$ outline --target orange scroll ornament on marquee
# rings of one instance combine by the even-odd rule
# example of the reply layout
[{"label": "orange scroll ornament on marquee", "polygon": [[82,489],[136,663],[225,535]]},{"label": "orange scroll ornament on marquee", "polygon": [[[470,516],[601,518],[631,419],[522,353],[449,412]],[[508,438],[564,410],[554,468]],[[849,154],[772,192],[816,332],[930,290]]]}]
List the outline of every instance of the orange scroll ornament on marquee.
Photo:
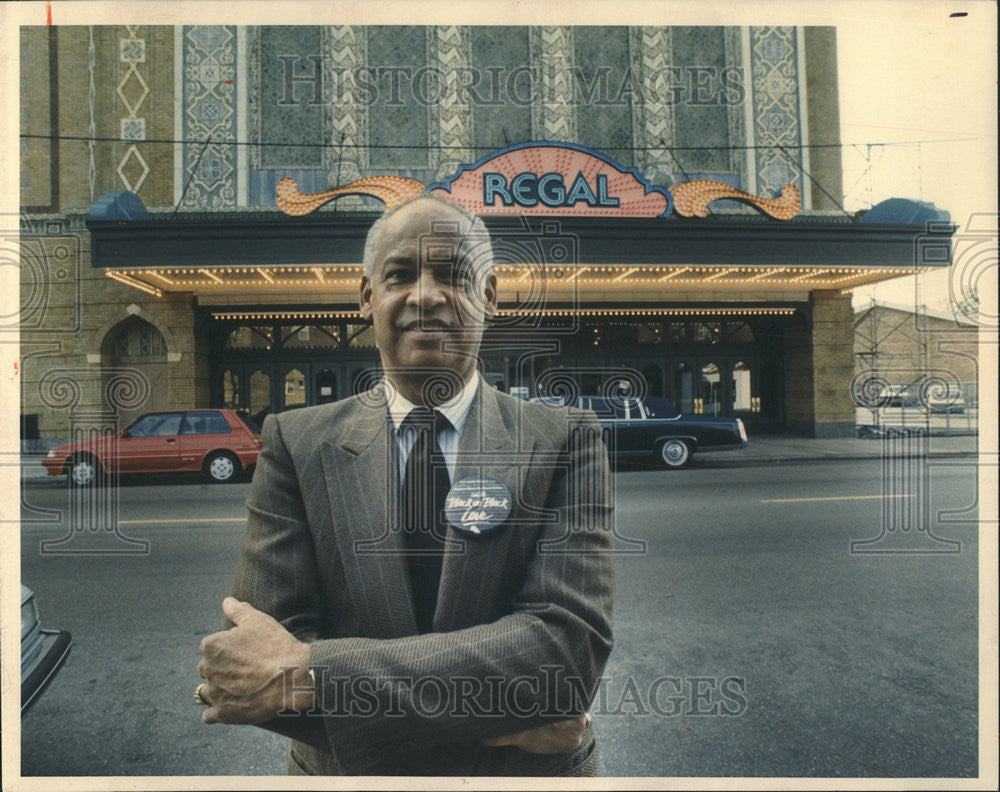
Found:
[{"label": "orange scroll ornament on marquee", "polygon": [[699,180],[677,183],[668,188],[673,196],[675,212],[684,217],[708,217],[708,204],[719,199],[731,199],[748,203],[777,220],[788,220],[797,215],[801,207],[800,191],[798,187],[788,184],[783,187],[779,198],[765,198],[742,192],[731,186],[720,182],[707,180]]},{"label": "orange scroll ornament on marquee", "polygon": [[457,172],[446,180],[427,185],[417,179],[386,174],[366,177],[322,193],[302,194],[293,178],[283,177],[276,185],[278,207],[289,216],[303,216],[344,195],[364,195],[381,200],[389,211],[406,200],[425,193],[451,200],[476,214],[498,214],[627,217],[669,217],[672,211],[683,218],[708,217],[711,202],[727,199],[746,203],[777,220],[789,220],[801,210],[801,190],[793,184],[784,185],[778,198],[767,198],[749,194],[719,181],[703,180],[680,182],[666,188],[650,183],[636,168],[622,166],[601,153],[578,144],[555,141],[538,141],[508,146],[485,156],[473,164],[460,166]]},{"label": "orange scroll ornament on marquee", "polygon": [[374,197],[383,202],[388,211],[404,201],[423,192],[425,185],[417,179],[387,175],[381,175],[361,179],[326,192],[311,194],[304,194],[299,191],[295,180],[289,177],[282,178],[276,185],[278,207],[287,215],[296,216],[303,216],[312,212],[334,199],[348,195],[361,195]]}]

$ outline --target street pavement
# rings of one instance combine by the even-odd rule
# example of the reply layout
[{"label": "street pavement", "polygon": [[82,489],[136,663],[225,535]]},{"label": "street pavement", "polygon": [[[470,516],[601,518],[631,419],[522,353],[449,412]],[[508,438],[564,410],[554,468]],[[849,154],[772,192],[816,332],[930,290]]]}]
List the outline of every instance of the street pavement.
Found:
[{"label": "street pavement", "polygon": [[[975,774],[977,761],[978,626],[976,460],[961,446],[928,461],[919,481],[902,479],[887,493],[884,474],[895,462],[871,456],[850,461],[785,457],[789,464],[720,464],[708,453],[687,470],[672,471],[635,466],[616,472],[616,642],[594,710],[602,774],[613,776],[961,777]],[[37,593],[44,626],[71,630],[75,644],[67,664],[22,723],[21,772],[32,776],[251,775],[284,774],[288,742],[270,733],[247,727],[203,726],[193,701],[199,640],[221,626],[220,603],[228,588],[245,521],[246,483],[217,487],[195,479],[178,482],[138,480],[110,489],[119,532],[109,537],[118,555],[86,546],[102,537],[85,529],[88,519],[60,480],[32,482],[22,490],[21,576]],[[877,441],[791,441],[785,455],[804,442],[813,450],[847,442],[860,452],[883,447]]]}]

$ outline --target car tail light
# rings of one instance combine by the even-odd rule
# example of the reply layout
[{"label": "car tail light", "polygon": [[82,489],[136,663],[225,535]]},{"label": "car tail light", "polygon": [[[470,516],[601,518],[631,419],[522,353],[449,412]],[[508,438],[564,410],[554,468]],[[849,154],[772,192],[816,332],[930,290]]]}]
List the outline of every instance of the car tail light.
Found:
[{"label": "car tail light", "polygon": [[737,423],[740,435],[743,442],[748,442],[748,438],[745,427],[741,419],[737,418]]}]

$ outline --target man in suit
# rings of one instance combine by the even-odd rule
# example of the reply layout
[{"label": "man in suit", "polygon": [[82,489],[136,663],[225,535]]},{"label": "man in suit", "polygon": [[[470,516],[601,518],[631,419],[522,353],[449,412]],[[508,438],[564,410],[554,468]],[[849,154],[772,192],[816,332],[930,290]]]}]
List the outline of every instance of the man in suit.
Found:
[{"label": "man in suit", "polygon": [[[489,237],[479,218],[442,199],[420,197],[387,212],[368,234],[360,293],[361,313],[372,322],[385,376],[377,387],[350,399],[267,417],[262,432],[262,449],[248,499],[249,516],[232,592],[222,608],[232,627],[203,639],[199,674],[206,680],[195,693],[206,723],[254,723],[293,737],[289,772],[312,774],[501,775],[594,775],[597,755],[587,712],[612,645],[611,484],[600,428],[592,414],[525,402],[489,388],[475,367],[482,334],[498,303]],[[432,423],[417,427],[418,413]]]}]

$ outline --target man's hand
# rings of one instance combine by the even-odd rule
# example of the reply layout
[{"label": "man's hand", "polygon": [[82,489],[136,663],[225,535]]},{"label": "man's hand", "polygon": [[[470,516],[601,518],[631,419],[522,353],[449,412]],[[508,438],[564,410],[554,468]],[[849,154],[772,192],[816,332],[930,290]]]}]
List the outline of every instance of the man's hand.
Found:
[{"label": "man's hand", "polygon": [[199,675],[208,681],[201,694],[211,705],[203,711],[202,720],[206,723],[258,723],[272,719],[281,709],[307,710],[314,705],[315,694],[309,668],[310,650],[308,644],[299,641],[271,616],[228,596],[222,603],[224,614],[236,626],[232,629],[212,634],[201,640],[200,651],[206,656],[198,665]]},{"label": "man's hand", "polygon": [[489,738],[481,741],[482,746],[493,747],[513,746],[532,754],[571,753],[580,746],[585,729],[590,720],[588,716],[582,716],[574,719],[548,724],[537,728],[499,737]]}]

